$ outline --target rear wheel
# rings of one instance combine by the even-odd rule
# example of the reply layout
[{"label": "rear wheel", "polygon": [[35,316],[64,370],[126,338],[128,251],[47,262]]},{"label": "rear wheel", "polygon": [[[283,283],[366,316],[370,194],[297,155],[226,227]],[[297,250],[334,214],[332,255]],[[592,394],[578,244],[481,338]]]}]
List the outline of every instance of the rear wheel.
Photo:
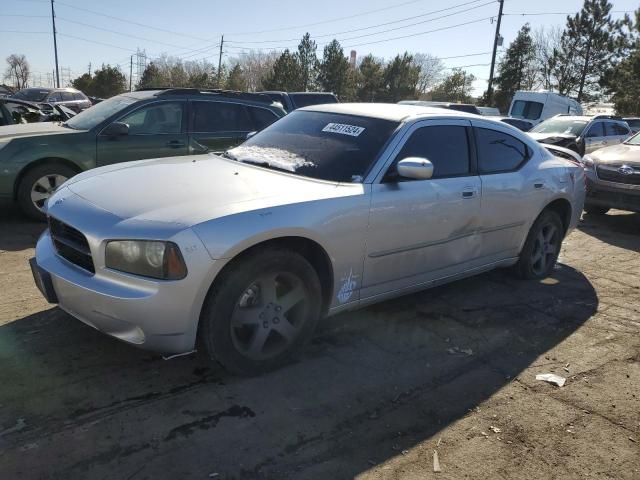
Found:
[{"label": "rear wheel", "polygon": [[594,215],[604,215],[609,211],[609,207],[606,207],[594,205],[586,205],[585,204],[584,209],[587,214]]},{"label": "rear wheel", "polygon": [[238,260],[216,282],[205,303],[200,321],[200,336],[210,356],[232,372],[243,375],[256,375],[279,367],[288,362],[312,336],[321,313],[321,291],[319,279],[313,267],[299,254],[281,249],[271,248]]},{"label": "rear wheel", "polygon": [[519,276],[526,279],[539,279],[547,277],[551,272],[555,265],[560,251],[561,245],[564,235],[564,228],[561,220],[558,214],[551,210],[546,210],[541,213],[534,223],[530,230],[516,267]]},{"label": "rear wheel", "polygon": [[54,191],[62,185],[67,180],[77,174],[73,169],[67,166],[55,163],[49,163],[38,166],[29,171],[22,179],[18,187],[17,197],[19,205],[24,214],[35,220],[44,221],[45,217],[44,209],[46,201],[50,198]]}]

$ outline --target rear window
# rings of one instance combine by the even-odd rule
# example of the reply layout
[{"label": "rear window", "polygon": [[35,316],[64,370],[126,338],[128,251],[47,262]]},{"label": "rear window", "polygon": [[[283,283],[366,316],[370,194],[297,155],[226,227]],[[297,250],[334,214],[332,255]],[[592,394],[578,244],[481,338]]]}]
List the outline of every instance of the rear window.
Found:
[{"label": "rear window", "polygon": [[624,126],[620,124],[612,122],[605,122],[605,128],[606,136],[620,136],[629,135],[630,131]]},{"label": "rear window", "polygon": [[197,133],[208,133],[230,131],[242,131],[246,132],[253,131],[253,124],[245,106],[240,104],[221,102],[213,102],[197,101],[193,103],[193,131]]},{"label": "rear window", "polygon": [[86,98],[83,93],[77,92],[73,92],[73,99],[78,101],[82,101],[86,100]]},{"label": "rear window", "polygon": [[478,157],[478,162],[480,173],[488,174],[513,171],[519,168],[529,157],[529,149],[523,142],[508,134],[494,130],[482,128],[475,128]]},{"label": "rear window", "polygon": [[379,153],[398,125],[397,122],[373,118],[321,112],[302,111],[294,111],[237,147],[228,151],[226,156],[243,162],[262,165],[268,168],[283,170],[318,179],[339,182],[362,182],[366,174],[377,158]]},{"label": "rear window", "polygon": [[296,108],[301,108],[306,106],[322,104],[337,103],[337,99],[333,95],[319,94],[289,94],[290,97],[293,103]]},{"label": "rear window", "polygon": [[47,96],[50,92],[48,90],[34,89],[25,89],[16,93],[13,97],[19,99],[28,101],[37,102],[43,101]]},{"label": "rear window", "polygon": [[263,129],[275,122],[279,117],[275,115],[272,111],[263,108],[251,107],[246,107],[248,108],[252,118],[254,126],[254,129],[258,131]]},{"label": "rear window", "polygon": [[635,128],[640,128],[640,119],[627,119],[625,120],[630,127]]},{"label": "rear window", "polygon": [[539,102],[531,101],[518,100],[513,103],[510,114],[511,116],[515,116],[531,120],[536,120],[540,118],[543,108],[543,104]]}]

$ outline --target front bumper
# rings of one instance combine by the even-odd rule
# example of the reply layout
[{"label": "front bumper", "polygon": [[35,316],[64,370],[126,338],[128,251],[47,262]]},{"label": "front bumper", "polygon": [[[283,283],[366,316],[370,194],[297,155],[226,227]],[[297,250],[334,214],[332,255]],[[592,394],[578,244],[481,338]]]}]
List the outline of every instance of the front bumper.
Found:
[{"label": "front bumper", "polygon": [[586,171],[587,176],[586,181],[586,193],[585,205],[598,206],[636,212],[640,212],[640,186],[636,185],[624,184],[604,181],[598,178],[592,168]]},{"label": "front bumper", "polygon": [[[211,281],[213,262],[202,247],[199,255],[185,255],[189,273],[185,279],[177,281],[157,281],[109,270],[96,261],[96,273],[92,274],[62,258],[56,252],[47,229],[37,243],[35,261],[31,263],[37,285],[39,274],[49,279],[53,291],[50,296],[41,289],[49,301],[57,301],[61,309],[93,328],[121,340],[148,350],[171,354],[191,351],[194,347],[200,311]],[[183,234],[191,241],[198,240],[194,233],[189,230]]]}]

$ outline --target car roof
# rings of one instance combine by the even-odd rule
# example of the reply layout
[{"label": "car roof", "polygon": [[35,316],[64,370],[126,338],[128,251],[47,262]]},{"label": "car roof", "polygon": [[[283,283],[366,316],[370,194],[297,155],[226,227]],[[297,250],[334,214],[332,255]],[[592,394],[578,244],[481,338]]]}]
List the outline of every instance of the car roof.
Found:
[{"label": "car roof", "polygon": [[177,88],[167,87],[169,88],[159,88],[141,89],[134,91],[121,94],[123,96],[129,97],[138,100],[144,100],[152,98],[175,98],[186,97],[190,99],[196,99],[219,101],[226,101],[237,102],[254,106],[268,107],[272,109],[276,109],[284,112],[280,103],[275,102],[269,97],[261,92],[253,93],[228,90],[215,89]]},{"label": "car roof", "polygon": [[339,103],[335,104],[329,104],[315,105],[301,108],[297,111],[310,111],[341,114],[383,119],[391,121],[400,122],[412,117],[426,116],[449,117],[477,118],[479,116],[459,111],[449,110],[436,107],[428,107],[417,105],[401,104],[379,103]]}]

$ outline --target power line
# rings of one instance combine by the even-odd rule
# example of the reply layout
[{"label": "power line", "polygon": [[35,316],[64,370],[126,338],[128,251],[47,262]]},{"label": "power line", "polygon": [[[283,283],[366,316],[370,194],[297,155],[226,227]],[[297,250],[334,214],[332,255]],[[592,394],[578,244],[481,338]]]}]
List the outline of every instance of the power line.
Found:
[{"label": "power line", "polygon": [[[411,20],[447,11],[453,10],[457,8],[469,5],[484,0],[473,0],[468,2],[463,3],[446,8],[432,11],[417,15],[383,23],[355,29],[319,35],[314,35],[314,39],[328,37],[361,31]],[[403,28],[444,18],[462,13],[466,13],[467,11],[485,6],[493,3],[493,0],[492,0],[481,5],[470,8],[462,12],[458,12],[421,22],[397,28]],[[278,42],[296,41],[300,39],[295,38],[293,39],[267,40],[255,41],[246,41],[238,42],[236,43],[249,44],[269,43]],[[235,43],[232,39],[228,42]],[[383,33],[386,31],[378,32],[379,33]]]},{"label": "power line", "polygon": [[66,7],[82,11],[96,15],[101,16],[122,22],[132,24],[141,27],[175,35],[191,38],[198,40],[205,41],[209,41],[208,39],[178,32],[162,28],[156,27],[122,18],[88,9],[83,7],[80,7],[62,2],[58,1],[57,3]]},{"label": "power line", "polygon": [[58,35],[83,41],[100,45],[107,46],[113,48],[119,49],[131,52],[136,51],[129,48],[127,48],[115,45],[108,43],[102,42],[81,37],[69,34],[66,34],[58,32]]},{"label": "power line", "polygon": [[[517,13],[503,13],[504,16],[535,16],[556,15],[574,15],[578,12],[545,12],[523,13]],[[609,13],[633,13],[633,11],[613,10]]]}]

